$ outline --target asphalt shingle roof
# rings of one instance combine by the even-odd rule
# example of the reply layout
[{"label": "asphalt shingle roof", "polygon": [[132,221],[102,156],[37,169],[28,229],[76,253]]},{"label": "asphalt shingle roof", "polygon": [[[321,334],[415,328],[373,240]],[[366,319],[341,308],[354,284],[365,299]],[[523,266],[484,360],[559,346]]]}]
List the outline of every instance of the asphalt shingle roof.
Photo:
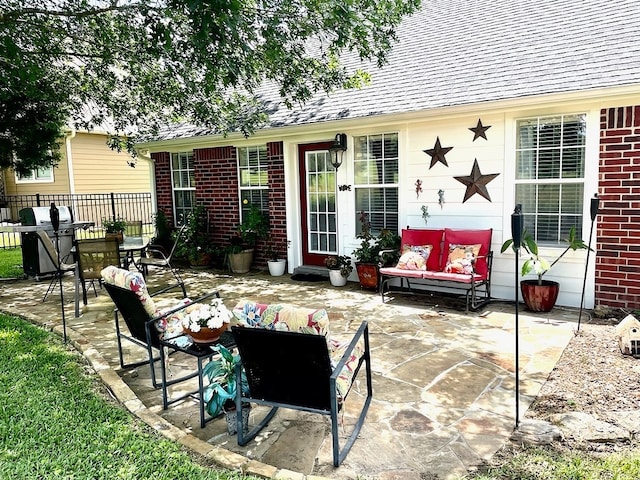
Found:
[{"label": "asphalt shingle roof", "polygon": [[[640,85],[640,2],[636,0],[510,0],[424,0],[422,10],[404,21],[399,30],[399,41],[394,47],[388,64],[382,68],[369,67],[372,83],[361,90],[337,91],[330,96],[318,95],[304,107],[291,111],[278,101],[273,90],[265,90],[264,98],[275,107],[269,119],[271,127],[305,124],[332,120],[428,110],[437,108],[539,95],[627,85]],[[187,125],[169,127],[161,133],[158,140],[205,135],[212,133],[204,129]]]}]

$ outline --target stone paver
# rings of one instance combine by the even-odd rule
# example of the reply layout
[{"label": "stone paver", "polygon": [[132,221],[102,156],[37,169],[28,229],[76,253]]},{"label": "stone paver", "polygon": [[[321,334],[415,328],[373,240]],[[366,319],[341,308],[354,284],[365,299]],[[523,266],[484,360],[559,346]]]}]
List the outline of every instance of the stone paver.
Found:
[{"label": "stone paver", "polygon": [[[263,303],[282,302],[328,309],[333,338],[348,339],[364,319],[370,323],[374,398],[361,434],[341,467],[332,467],[331,438],[328,417],[282,409],[263,432],[244,448],[227,434],[224,418],[213,420],[200,429],[197,401],[184,400],[163,411],[160,391],[152,388],[148,366],[123,371],[119,366],[110,298],[101,290],[97,298],[91,296],[81,318],[73,318],[72,278],[65,277],[65,304],[68,338],[87,358],[123,405],[158,431],[213,459],[217,464],[271,478],[318,479],[384,479],[455,478],[486,459],[509,440],[515,426],[514,325],[513,305],[495,301],[479,312],[467,314],[446,307],[446,299],[435,297],[394,298],[383,305],[375,292],[362,291],[353,281],[343,288],[335,288],[324,282],[309,283],[292,281],[288,276],[274,278],[259,272],[235,276],[210,271],[183,271],[191,299],[217,288],[229,308],[242,298],[256,299]],[[557,315],[520,313],[520,412],[523,416],[570,339],[577,319],[577,311],[561,310]],[[1,284],[0,303],[4,312],[17,314],[57,332],[62,332],[59,294],[40,301],[49,281],[26,280]],[[363,396],[354,389],[344,407],[343,421],[348,432]],[[189,358],[173,356],[169,368],[176,373],[192,362]],[[126,344],[127,361],[144,358],[145,350]],[[149,284],[161,284],[166,277],[153,272]],[[251,422],[256,420],[263,410],[253,408]],[[193,384],[172,389],[174,396]],[[361,391],[366,388],[362,376],[358,383]]]}]

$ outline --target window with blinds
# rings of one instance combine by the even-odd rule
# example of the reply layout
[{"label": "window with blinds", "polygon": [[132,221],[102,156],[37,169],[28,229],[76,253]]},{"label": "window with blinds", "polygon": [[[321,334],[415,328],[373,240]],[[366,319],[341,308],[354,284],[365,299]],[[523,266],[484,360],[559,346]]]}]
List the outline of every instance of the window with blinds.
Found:
[{"label": "window with blinds", "polygon": [[567,237],[570,229],[575,225],[577,233],[581,231],[584,194],[586,119],[584,114],[572,114],[524,119],[517,121],[515,192],[516,202],[522,204],[525,229],[541,244],[554,245],[562,243],[562,239]]},{"label": "window with blinds", "polygon": [[361,233],[360,212],[365,212],[371,224],[371,234],[376,235],[383,229],[389,229],[394,232],[398,232],[398,133],[385,133],[376,135],[368,135],[355,137],[354,158],[355,214],[356,234]]},{"label": "window with blinds", "polygon": [[183,225],[187,218],[189,213],[195,208],[195,192],[196,188],[195,175],[192,152],[171,153],[171,165],[172,185],[174,200],[174,216],[177,226]]},{"label": "window with blinds", "polygon": [[268,173],[267,152],[266,145],[261,145],[257,146],[237,147],[238,168],[238,172],[242,220],[249,211],[252,204],[259,207],[262,212],[268,213]]}]

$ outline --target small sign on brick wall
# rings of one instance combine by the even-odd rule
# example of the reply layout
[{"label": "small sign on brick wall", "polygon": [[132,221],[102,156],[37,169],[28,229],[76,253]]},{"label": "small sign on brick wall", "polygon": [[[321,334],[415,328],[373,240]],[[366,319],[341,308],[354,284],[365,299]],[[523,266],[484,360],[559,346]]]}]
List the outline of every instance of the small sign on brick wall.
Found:
[{"label": "small sign on brick wall", "polygon": [[618,340],[621,352],[626,355],[631,355],[637,358],[640,357],[640,322],[632,315],[628,315],[615,327],[615,333]]}]

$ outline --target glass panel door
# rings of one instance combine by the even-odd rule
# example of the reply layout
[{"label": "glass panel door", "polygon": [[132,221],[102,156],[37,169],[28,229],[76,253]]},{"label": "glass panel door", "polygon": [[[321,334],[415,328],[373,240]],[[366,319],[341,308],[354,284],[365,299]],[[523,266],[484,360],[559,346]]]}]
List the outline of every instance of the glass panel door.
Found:
[{"label": "glass panel door", "polygon": [[337,253],[336,173],[329,160],[329,153],[325,150],[305,152],[306,187],[307,192],[306,203],[307,219],[307,237],[308,253],[324,255]]}]

